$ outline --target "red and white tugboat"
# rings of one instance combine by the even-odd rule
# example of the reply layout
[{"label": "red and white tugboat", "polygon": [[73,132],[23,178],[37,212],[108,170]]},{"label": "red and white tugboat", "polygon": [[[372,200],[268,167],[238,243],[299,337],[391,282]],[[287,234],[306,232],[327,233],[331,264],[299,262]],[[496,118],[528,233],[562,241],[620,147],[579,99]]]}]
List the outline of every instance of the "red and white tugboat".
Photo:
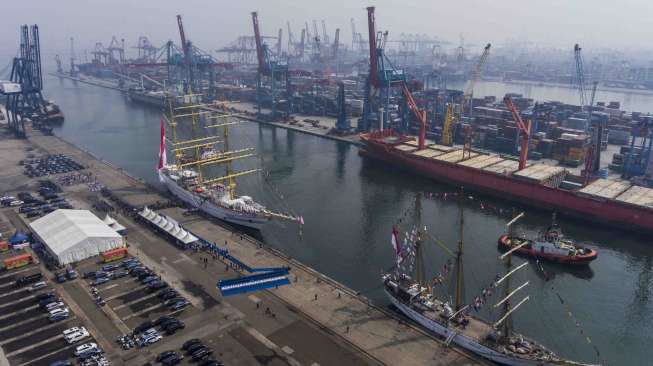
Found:
[{"label": "red and white tugboat", "polygon": [[504,250],[510,250],[516,248],[514,252],[520,255],[532,257],[562,264],[581,265],[586,265],[597,258],[597,250],[577,244],[572,240],[564,237],[562,231],[556,222],[554,213],[551,226],[545,231],[540,233],[536,239],[529,239],[508,234],[501,236],[498,241],[499,247]]}]

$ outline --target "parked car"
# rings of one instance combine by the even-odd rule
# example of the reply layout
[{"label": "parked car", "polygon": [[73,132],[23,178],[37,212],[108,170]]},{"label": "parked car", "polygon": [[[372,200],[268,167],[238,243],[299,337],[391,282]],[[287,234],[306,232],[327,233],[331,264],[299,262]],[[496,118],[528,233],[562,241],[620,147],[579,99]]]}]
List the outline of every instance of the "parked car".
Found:
[{"label": "parked car", "polygon": [[203,360],[204,359],[209,357],[213,352],[211,349],[205,348],[192,353],[191,358],[195,361]]},{"label": "parked car", "polygon": [[49,316],[49,321],[52,322],[57,322],[66,319],[70,316],[70,313],[66,311],[67,312],[60,312]]},{"label": "parked car", "polygon": [[55,274],[56,280],[59,283],[63,283],[67,280],[66,276],[64,272],[58,272]]},{"label": "parked car", "polygon": [[78,342],[89,337],[89,333],[85,331],[84,332],[80,331],[81,332],[74,333],[69,335],[65,337],[65,339],[68,343],[69,344],[73,344]]},{"label": "parked car", "polygon": [[187,340],[187,341],[183,343],[182,348],[183,350],[187,350],[192,346],[196,344],[197,344],[201,345],[202,343],[200,339],[194,338],[193,339]]},{"label": "parked car", "polygon": [[60,301],[56,302],[53,302],[46,305],[45,304],[44,310],[49,311],[59,308],[61,308],[65,307],[65,303]]},{"label": "parked car", "polygon": [[35,283],[27,289],[29,290],[27,291],[33,292],[46,287],[47,285],[48,284],[44,281],[40,281]]},{"label": "parked car", "polygon": [[71,327],[73,328],[69,328],[63,331],[62,333],[64,336],[65,337],[71,334],[79,332],[83,329],[85,332],[87,328],[83,327]]},{"label": "parked car", "polygon": [[36,295],[36,299],[39,301],[51,298],[54,298],[55,296],[54,292],[46,292]]},{"label": "parked car", "polygon": [[83,278],[95,278],[96,271],[88,271],[83,273]]},{"label": "parked car", "polygon": [[116,279],[124,277],[128,275],[128,272],[126,271],[116,271],[112,273],[111,276],[112,279]]},{"label": "parked car", "polygon": [[119,268],[119,265],[117,264],[107,264],[102,267],[102,270],[106,272],[111,271],[113,271]]},{"label": "parked car", "polygon": [[18,278],[15,283],[15,286],[18,287],[31,283],[39,281],[43,276],[41,272]]},{"label": "parked car", "polygon": [[56,361],[49,364],[49,366],[73,366],[73,363],[69,361],[65,360],[59,360],[61,361]]},{"label": "parked car", "polygon": [[85,352],[91,349],[98,348],[98,346],[96,343],[90,342],[76,347],[74,353],[75,356],[79,356],[80,354]]},{"label": "parked car", "polygon": [[9,206],[14,207],[19,206],[25,203],[23,202],[25,201],[19,200],[14,200],[9,203]]},{"label": "parked car", "polygon": [[36,217],[42,215],[42,212],[37,210],[26,213],[26,217],[29,218]]},{"label": "parked car", "polygon": [[71,268],[66,271],[66,274],[69,280],[73,280],[77,278],[78,276],[77,272],[75,270]]},{"label": "parked car", "polygon": [[148,286],[149,291],[153,292],[159,290],[163,288],[168,287],[168,284],[165,282],[157,279],[157,280],[152,281],[147,284]]},{"label": "parked car", "polygon": [[199,365],[200,366],[224,366],[224,364],[220,361],[211,358],[207,358],[209,359],[202,360]]},{"label": "parked car", "polygon": [[185,327],[184,323],[180,322],[172,322],[174,323],[167,324],[164,328],[165,331],[167,335],[171,335],[175,333],[179,330],[182,329],[186,328]]},{"label": "parked car", "polygon": [[184,298],[182,297],[176,297],[169,299],[164,302],[165,305],[168,306],[172,305],[173,304],[184,300]]},{"label": "parked car", "polygon": [[168,287],[168,288],[163,289],[158,293],[158,297],[162,297],[167,294],[177,292],[172,288]]},{"label": "parked car", "polygon": [[172,350],[167,350],[169,351],[164,351],[159,354],[156,359],[156,361],[160,361],[172,355],[176,354],[176,352]]},{"label": "parked car", "polygon": [[200,342],[201,343],[196,343],[192,344],[188,347],[186,349],[187,354],[191,355],[192,354],[198,350],[208,348]]},{"label": "parked car", "polygon": [[161,360],[161,363],[166,366],[168,366],[175,365],[179,363],[183,360],[183,356],[175,353],[175,354]]},{"label": "parked car", "polygon": [[55,296],[54,296],[39,300],[39,307],[45,310],[48,304],[61,301],[62,300]]},{"label": "parked car", "polygon": [[183,309],[189,305],[191,304],[186,300],[185,299],[182,301],[176,302],[171,305],[170,304],[170,309],[174,311]]},{"label": "parked car", "polygon": [[106,277],[98,277],[100,278],[96,278],[91,284],[93,286],[98,286],[104,283],[109,282],[110,279]]},{"label": "parked car", "polygon": [[134,334],[142,333],[149,329],[154,328],[154,324],[150,321],[146,321],[142,323],[135,328],[134,329]]}]

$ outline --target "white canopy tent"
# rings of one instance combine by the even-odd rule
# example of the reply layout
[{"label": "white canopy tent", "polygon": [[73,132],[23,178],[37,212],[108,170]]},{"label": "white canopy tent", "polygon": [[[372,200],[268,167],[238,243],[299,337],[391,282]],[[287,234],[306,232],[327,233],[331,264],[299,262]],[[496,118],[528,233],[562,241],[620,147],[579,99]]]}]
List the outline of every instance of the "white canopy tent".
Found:
[{"label": "white canopy tent", "polygon": [[167,216],[158,213],[144,206],[143,210],[138,213],[141,217],[163,230],[176,239],[185,244],[189,244],[198,241],[199,239],[182,228],[177,221]]},{"label": "white canopy tent", "polygon": [[31,223],[30,226],[36,238],[43,243],[49,252],[55,257],[59,264],[64,265],[98,255],[102,252],[124,246],[124,238],[113,229],[88,210],[71,210],[59,209]]}]

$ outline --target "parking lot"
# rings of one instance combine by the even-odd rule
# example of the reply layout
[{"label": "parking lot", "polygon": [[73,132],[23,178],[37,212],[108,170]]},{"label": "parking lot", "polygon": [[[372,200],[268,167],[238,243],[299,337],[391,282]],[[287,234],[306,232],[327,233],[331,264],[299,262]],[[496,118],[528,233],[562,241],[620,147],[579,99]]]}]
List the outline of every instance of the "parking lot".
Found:
[{"label": "parking lot", "polygon": [[44,276],[41,280],[45,280],[48,285],[35,291],[30,291],[31,283],[16,287],[16,282],[19,278],[33,275],[41,272],[37,264],[33,264],[15,270],[6,272],[0,272],[0,344],[4,353],[12,365],[48,365],[53,362],[61,360],[74,360],[74,347],[87,342],[94,342],[92,337],[87,338],[77,344],[70,344],[65,340],[62,332],[69,328],[82,325],[80,319],[71,311],[67,318],[56,321],[52,321],[48,312],[39,305],[39,296],[52,291],[56,296],[61,295],[51,286],[51,281]]}]

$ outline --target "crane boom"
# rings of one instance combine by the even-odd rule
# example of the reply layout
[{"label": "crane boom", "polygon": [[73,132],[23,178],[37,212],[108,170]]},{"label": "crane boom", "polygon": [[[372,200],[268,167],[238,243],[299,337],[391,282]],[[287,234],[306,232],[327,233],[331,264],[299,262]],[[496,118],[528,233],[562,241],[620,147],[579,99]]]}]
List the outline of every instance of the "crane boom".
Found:
[{"label": "crane boom", "polygon": [[417,104],[414,99],[412,94],[407,86],[406,82],[402,83],[402,87],[408,106],[420,123],[420,127],[418,139],[418,149],[421,150],[425,148],[426,117],[426,111],[419,108]]},{"label": "crane boom", "polygon": [[185,34],[181,15],[177,15],[177,19],[180,36],[180,39],[182,43],[182,49],[184,53],[184,60],[187,68],[189,80],[189,85],[193,85],[193,79],[191,61],[191,51],[187,40]]},{"label": "crane boom", "polygon": [[476,83],[480,78],[482,74],[483,68],[486,62],[490,51],[491,45],[489,42],[485,47],[483,52],[473,71],[470,79],[467,83],[464,90],[464,99],[467,100],[472,96],[473,90]]},{"label": "crane boom", "polygon": [[581,108],[585,108],[587,99],[586,95],[584,75],[582,56],[581,52],[582,48],[578,44],[574,44],[574,51],[576,74],[576,78],[577,88],[579,93],[580,101]]},{"label": "crane boom", "polygon": [[520,132],[521,141],[521,145],[519,161],[519,171],[525,168],[527,158],[529,143],[531,121],[524,122],[521,117],[517,108],[510,97],[504,97],[504,102],[506,106],[511,113],[514,121],[516,125]]},{"label": "crane boom", "polygon": [[375,7],[367,7],[368,19],[368,34],[369,42],[370,64],[370,83],[375,87],[379,88],[378,73],[377,52],[375,19],[374,15]]},{"label": "crane boom", "polygon": [[258,63],[259,72],[267,76],[267,72],[265,63],[264,54],[260,33],[259,24],[257,16],[257,12],[251,12],[252,18],[256,48]]},{"label": "crane boom", "polygon": [[333,57],[336,61],[337,60],[338,54],[339,40],[340,28],[337,28],[335,32],[335,35],[333,45]]}]

